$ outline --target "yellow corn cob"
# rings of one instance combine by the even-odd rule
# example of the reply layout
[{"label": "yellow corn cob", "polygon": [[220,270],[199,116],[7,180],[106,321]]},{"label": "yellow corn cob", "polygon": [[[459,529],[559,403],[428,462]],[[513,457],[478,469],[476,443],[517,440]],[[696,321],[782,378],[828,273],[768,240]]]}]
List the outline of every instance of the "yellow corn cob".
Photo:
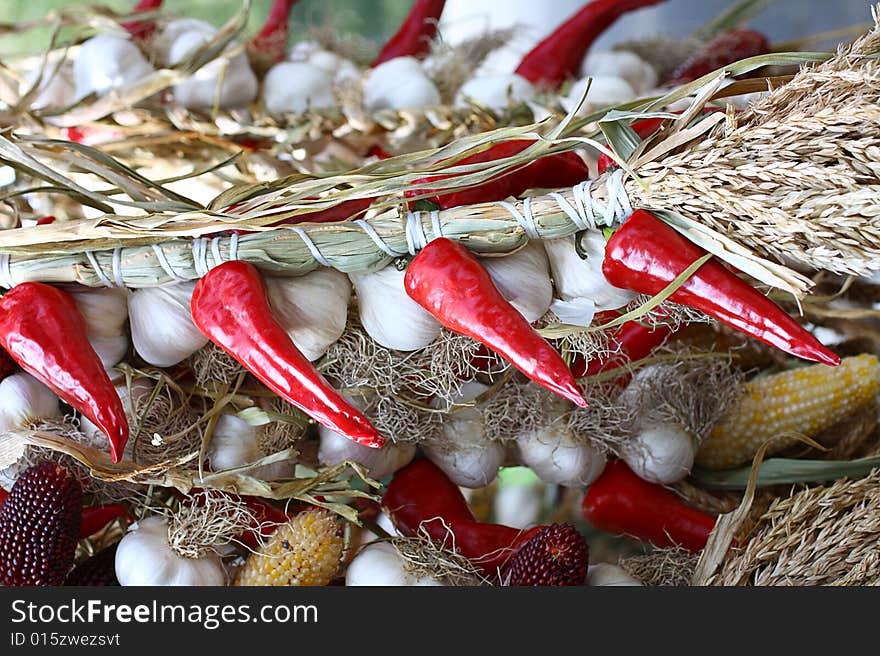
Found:
[{"label": "yellow corn cob", "polygon": [[788,447],[797,441],[795,434],[812,437],[845,418],[878,394],[880,387],[880,368],[876,356],[864,354],[858,356],[845,358],[839,366],[814,365],[759,378],[747,384],[741,399],[703,442],[696,456],[696,464],[709,469],[726,469],[750,462],[763,443],[777,437],[767,453],[773,453]]},{"label": "yellow corn cob", "polygon": [[299,514],[275,531],[260,551],[251,554],[238,574],[235,586],[314,586],[327,585],[336,575],[342,554],[344,542],[337,517],[331,512],[321,509],[312,509]]}]

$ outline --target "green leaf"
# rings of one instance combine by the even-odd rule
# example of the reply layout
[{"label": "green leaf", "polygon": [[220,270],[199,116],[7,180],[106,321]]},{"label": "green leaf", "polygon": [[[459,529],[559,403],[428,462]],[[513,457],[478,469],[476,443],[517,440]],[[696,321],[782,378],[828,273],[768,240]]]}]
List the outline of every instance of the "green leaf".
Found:
[{"label": "green leaf", "polygon": [[605,136],[607,142],[612,148],[614,152],[621,160],[626,161],[641,143],[641,138],[630,125],[622,121],[603,121],[599,123],[600,128]]},{"label": "green leaf", "polygon": [[693,33],[691,37],[703,41],[709,41],[721,33],[743,25],[766,9],[774,0],[739,0]]},{"label": "green leaf", "polygon": [[[876,468],[880,467],[880,455],[847,461],[772,458],[761,463],[757,479],[758,486],[766,486],[784,484],[832,481],[845,477],[858,477],[866,475]],[[710,488],[724,490],[740,490],[746,488],[752,465],[733,470],[711,471],[695,467],[690,474],[700,485]]]}]

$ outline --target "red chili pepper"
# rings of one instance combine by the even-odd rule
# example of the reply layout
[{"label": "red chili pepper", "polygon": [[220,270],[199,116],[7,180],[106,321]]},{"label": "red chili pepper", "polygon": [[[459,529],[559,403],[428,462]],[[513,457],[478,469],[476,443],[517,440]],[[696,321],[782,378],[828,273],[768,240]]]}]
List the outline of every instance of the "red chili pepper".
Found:
[{"label": "red chili pepper", "polygon": [[727,65],[746,58],[763,54],[769,53],[771,49],[767,37],[759,32],[748,29],[734,29],[720,35],[705,45],[672,71],[663,84],[677,84],[678,85],[690,82]]},{"label": "red chili pepper", "polygon": [[445,0],[414,0],[409,13],[395,35],[385,44],[371,67],[375,67],[394,58],[404,56],[411,56],[421,59],[430,51],[431,43],[437,34],[437,25],[445,4]]},{"label": "red chili pepper", "polygon": [[306,223],[328,223],[349,220],[364,212],[372,203],[374,199],[370,198],[354,199],[342,202],[335,206],[285,219],[276,223],[271,223],[272,226],[297,224]]},{"label": "red chili pepper", "polygon": [[274,0],[271,6],[266,20],[261,29],[247,44],[248,49],[258,53],[262,60],[273,63],[277,63],[285,59],[289,32],[289,21],[290,13],[298,0]]},{"label": "red chili pepper", "polygon": [[[595,375],[607,371],[615,369],[648,356],[655,348],[659,346],[674,332],[671,327],[664,325],[647,326],[636,321],[629,321],[612,330],[610,337],[610,342],[615,352],[604,358],[595,358],[589,361],[579,356],[572,362],[571,369],[576,378]],[[625,381],[629,376],[623,375],[617,382]]]},{"label": "red chili pepper", "polygon": [[502,525],[477,522],[461,492],[436,465],[427,460],[418,460],[396,472],[382,500],[383,507],[399,532],[410,537],[426,532],[431,539],[448,547],[454,546],[459,552],[488,574],[495,574],[515,554],[516,550],[540,531],[542,526],[525,531]]},{"label": "red chili pepper", "polygon": [[118,504],[106,504],[96,506],[86,507],[82,509],[82,519],[80,529],[80,539],[86,538],[96,533],[101,530],[111,522],[117,519],[124,518],[128,524],[131,520],[128,511],[125,507]]},{"label": "red chili pepper", "polygon": [[4,350],[0,349],[0,381],[13,374],[18,370],[18,366],[9,354]]},{"label": "red chili pepper", "polygon": [[89,342],[85,322],[72,298],[63,291],[42,283],[28,282],[16,286],[0,298],[0,344],[24,370],[51,389],[63,400],[88,418],[107,436],[113,461],[118,463],[129,435],[128,423],[121,401],[100,360]]},{"label": "red chili pepper", "polygon": [[586,403],[571,372],[554,348],[536,332],[526,320],[499,292],[485,268],[465,247],[447,238],[439,238],[430,242],[409,264],[404,279],[407,294],[430,313],[445,327],[457,333],[471,337],[505,358],[530,379],[581,407],[585,407]]},{"label": "red chili pepper", "polygon": [[46,225],[54,223],[56,219],[56,217],[52,215],[47,215],[49,216],[44,216],[37,220],[36,225]]},{"label": "red chili pepper", "polygon": [[[670,296],[669,300],[701,311],[736,329],[778,349],[804,359],[836,366],[840,363],[840,358],[824,346],[776,304],[726,268],[715,259],[711,259]],[[603,273],[610,284],[644,294],[657,294],[703,255],[704,251],[647,211],[639,209],[628,218],[607,243],[603,265]]]},{"label": "red chili pepper", "polygon": [[367,150],[366,155],[368,157],[375,157],[381,160],[387,159],[393,156],[382,148],[382,146],[378,144],[374,144]]},{"label": "red chili pepper", "polygon": [[524,57],[515,72],[534,84],[540,84],[556,88],[569,78],[576,76],[586,53],[596,39],[625,13],[662,2],[664,0],[595,0],[582,8],[537,45]]},{"label": "red chili pepper", "polygon": [[[127,30],[132,37],[139,40],[145,40],[151,37],[155,31],[156,27],[155,22],[151,21],[137,21],[135,22],[125,23],[122,27]],[[162,0],[140,0],[133,9],[133,13],[141,13],[155,10],[160,8],[162,4]]]},{"label": "red chili pepper", "polygon": [[318,422],[360,444],[378,448],[384,444],[384,438],[363,415],[336,392],[299,350],[273,315],[267,300],[264,286],[256,267],[242,261],[229,261],[213,269],[197,283],[190,303],[193,322],[207,337],[239,362],[274,392],[303,411]]},{"label": "red chili pepper", "polygon": [[702,551],[716,522],[715,517],[688,506],[675,494],[661,485],[648,482],[640,478],[622,461],[613,461],[608,464],[602,474],[588,488],[582,502],[582,515],[595,527],[606,532],[619,535],[628,535],[659,547],[681,546],[693,552]]},{"label": "red chili pepper", "polygon": [[[575,185],[589,178],[589,167],[575,152],[566,152],[539,158],[523,168],[519,168],[508,173],[501,173],[488,182],[449,193],[443,193],[439,190],[427,189],[408,191],[404,195],[409,198],[426,193],[440,193],[429,199],[443,209],[499,200],[512,196],[519,196],[528,189],[539,188],[555,188]],[[515,140],[498,143],[483,151],[467,157],[455,163],[456,166],[495,161],[514,156],[534,144],[536,140]],[[422,184],[456,177],[452,175],[439,175],[416,180],[415,184]]]}]

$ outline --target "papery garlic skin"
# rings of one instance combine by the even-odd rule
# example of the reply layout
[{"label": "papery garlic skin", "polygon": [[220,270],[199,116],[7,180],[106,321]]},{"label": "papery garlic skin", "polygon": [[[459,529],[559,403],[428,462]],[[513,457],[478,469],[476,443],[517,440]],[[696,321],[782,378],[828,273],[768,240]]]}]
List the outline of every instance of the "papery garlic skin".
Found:
[{"label": "papery garlic skin", "polygon": [[[421,445],[425,456],[441,469],[456,485],[472,489],[484,487],[496,478],[498,470],[505,460],[506,450],[503,443],[486,439],[482,414],[478,408],[465,408],[450,413],[444,419],[441,437]],[[469,382],[462,385],[461,393],[454,398],[454,403],[459,404],[473,401],[481,394],[487,391],[490,387],[476,382]]]},{"label": "papery garlic skin", "polygon": [[115,573],[121,586],[223,586],[227,584],[226,574],[219,556],[211,552],[200,558],[184,558],[173,551],[168,542],[168,519],[158,516],[152,516],[141,520],[131,526],[118,545],[115,561]]},{"label": "papery garlic skin", "polygon": [[372,69],[364,82],[364,106],[369,111],[376,111],[388,109],[416,109],[440,104],[441,100],[439,92],[434,84],[428,77],[417,59],[407,56],[389,60]]},{"label": "papery garlic skin", "polygon": [[612,76],[619,77],[625,80],[637,94],[643,94],[657,85],[658,77],[655,69],[633,52],[622,50],[618,51],[592,51],[587,54],[582,63],[581,73],[583,77],[596,76]]},{"label": "papery garlic skin", "polygon": [[[65,61],[56,68],[56,63],[50,59],[46,66],[37,92],[29,107],[33,109],[58,108],[64,108],[74,103],[77,99],[76,84],[74,77],[73,66],[71,62]],[[40,71],[34,70],[26,74],[24,82],[19,91],[22,95],[28,92],[36,81]]]},{"label": "papery garlic skin", "polygon": [[325,70],[309,63],[282,62],[272,67],[265,76],[261,91],[261,99],[268,112],[274,114],[294,113],[299,114],[309,111],[332,109],[337,106],[333,91],[333,76]]},{"label": "papery garlic skin", "polygon": [[392,544],[385,542],[378,542],[364,547],[347,567],[345,580],[346,586],[445,586],[443,582],[431,576],[417,577],[407,572],[405,561]]},{"label": "papery garlic skin", "polygon": [[482,76],[473,78],[464,83],[456,94],[455,105],[461,107],[467,107],[473,102],[496,111],[502,111],[513,105],[530,101],[535,97],[535,90],[531,83],[519,75],[515,74],[498,74],[500,75]]},{"label": "papery garlic skin", "polygon": [[698,445],[694,436],[678,425],[648,419],[643,422],[637,434],[622,446],[620,456],[639,477],[654,483],[667,484],[678,482],[687,476],[692,468]]},{"label": "papery garlic skin", "polygon": [[584,103],[575,115],[586,116],[594,111],[635,99],[637,94],[626,80],[618,76],[598,75],[591,78],[584,78],[575,82],[567,95],[559,100],[566,111],[570,111],[580,101],[589,80],[592,80]]},{"label": "papery garlic skin", "polygon": [[136,352],[147,362],[155,366],[166,367],[179,363],[206,345],[209,341],[194,324],[191,317],[190,302],[196,282],[179,282],[172,284],[133,290],[128,297],[128,309],[132,339]]},{"label": "papery garlic skin", "polygon": [[[240,107],[249,104],[258,96],[258,81],[251,68],[245,53],[241,52],[226,60],[220,58],[208,63],[194,73],[188,78],[175,85],[172,90],[176,103],[189,109],[209,109],[215,106],[222,108]],[[185,32],[174,41],[169,52],[169,64],[175,65],[181,62],[193,49],[201,47],[211,39],[212,35],[200,31],[194,30]],[[229,49],[235,48],[234,44],[230,44]]]},{"label": "papery garlic skin", "polygon": [[374,341],[387,348],[403,351],[413,351],[427,346],[439,336],[442,326],[434,317],[407,295],[404,285],[405,271],[399,271],[393,266],[387,266],[379,271],[363,274],[349,274],[350,279],[354,285],[358,299],[358,309],[360,321],[366,331]]},{"label": "papery garlic skin", "polygon": [[313,66],[323,70],[330,76],[334,84],[341,84],[350,80],[359,79],[361,75],[359,70],[355,64],[349,60],[335,53],[329,51],[318,49],[311,54],[307,59],[307,63]]},{"label": "papery garlic skin", "polygon": [[527,245],[516,252],[502,257],[479,257],[481,263],[490,275],[495,285],[504,297],[532,324],[546,314],[553,300],[553,285],[550,277],[548,257],[540,241],[530,241]]},{"label": "papery garlic skin", "polygon": [[193,18],[181,18],[169,22],[151,41],[151,51],[153,60],[161,66],[173,66],[171,55],[172,46],[182,35],[188,32],[196,32],[211,37],[218,31],[212,24],[202,20]]},{"label": "papery garlic skin", "polygon": [[257,461],[263,456],[258,442],[256,429],[245,421],[233,415],[223,414],[217,419],[206,453],[206,457],[213,471],[217,471],[236,468]]},{"label": "papery garlic skin", "polygon": [[78,288],[70,292],[85,321],[89,335],[108,337],[116,336],[124,332],[124,325],[128,318],[127,297],[127,291],[123,288]]},{"label": "papery garlic skin", "polygon": [[390,475],[410,463],[415,456],[416,448],[414,444],[402,442],[398,443],[387,441],[383,447],[376,449],[357,444],[350,439],[321,425],[319,428],[320,444],[318,455],[319,461],[326,466],[332,466],[347,461],[359,463],[365,467],[369,476],[375,479],[380,479]]},{"label": "papery garlic skin", "polygon": [[34,421],[62,416],[58,397],[46,386],[28,374],[21,372],[7,376],[0,383],[0,431],[6,431],[25,427]]},{"label": "papery garlic skin", "polygon": [[538,483],[531,483],[527,484],[500,484],[493,500],[493,519],[494,523],[521,529],[529,528],[538,524],[543,508],[544,486]]},{"label": "papery garlic skin", "polygon": [[597,311],[616,309],[627,305],[638,295],[631,291],[615,287],[608,282],[602,271],[606,242],[602,233],[596,230],[587,230],[580,235],[580,246],[585,258],[579,255],[575,246],[576,236],[543,241],[543,245],[547,255],[558,295],[566,301],[584,298],[593,301]]},{"label": "papery garlic skin", "polygon": [[289,277],[264,277],[267,296],[275,317],[291,338],[298,349],[312,362],[324,355],[330,346],[340,338],[346,327],[348,307],[351,295],[351,283],[346,275],[332,268],[320,268],[303,276]]},{"label": "papery garlic skin", "polygon": [[586,486],[593,482],[602,472],[607,462],[606,455],[587,442],[582,443],[576,440],[569,429],[562,422],[555,422],[546,427],[520,435],[515,441],[521,464],[529,467],[545,482],[573,488]]},{"label": "papery garlic skin", "polygon": [[81,45],[74,61],[73,70],[77,98],[82,98],[93,92],[102,95],[112,90],[141,79],[152,73],[154,69],[133,42],[120,36],[109,34],[100,34],[87,40]]},{"label": "papery garlic skin", "polygon": [[599,564],[589,566],[587,576],[586,582],[588,586],[644,586],[642,582],[632,576],[622,568],[609,563],[597,563]]}]

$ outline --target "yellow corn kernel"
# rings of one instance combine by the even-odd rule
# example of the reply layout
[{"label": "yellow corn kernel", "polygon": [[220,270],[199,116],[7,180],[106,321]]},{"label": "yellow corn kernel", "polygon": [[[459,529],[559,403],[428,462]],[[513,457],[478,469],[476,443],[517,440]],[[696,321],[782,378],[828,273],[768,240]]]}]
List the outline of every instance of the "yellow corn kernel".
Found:
[{"label": "yellow corn kernel", "polygon": [[750,462],[761,446],[769,440],[775,439],[767,453],[777,452],[795,443],[798,435],[814,436],[845,418],[876,396],[880,387],[880,366],[875,356],[864,354],[847,358],[836,368],[818,364],[759,378],[747,384],[741,398],[703,442],[696,456],[696,464],[707,469],[726,469]]},{"label": "yellow corn kernel", "polygon": [[336,576],[345,543],[337,516],[326,510],[316,508],[302,512],[277,529],[259,551],[251,554],[238,574],[235,586],[315,586],[326,585]]}]

